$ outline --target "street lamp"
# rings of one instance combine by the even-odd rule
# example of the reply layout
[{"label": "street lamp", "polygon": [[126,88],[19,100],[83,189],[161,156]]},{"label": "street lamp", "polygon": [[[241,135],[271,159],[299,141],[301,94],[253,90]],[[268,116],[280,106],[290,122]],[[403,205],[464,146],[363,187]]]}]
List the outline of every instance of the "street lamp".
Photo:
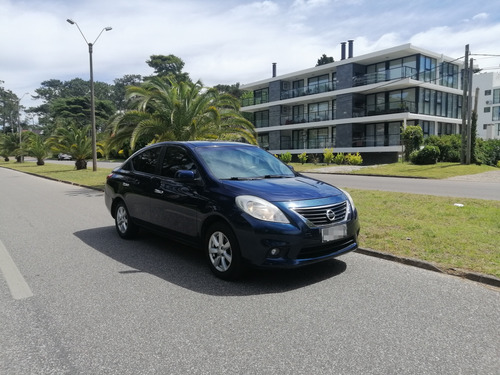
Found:
[{"label": "street lamp", "polygon": [[17,104],[18,116],[18,121],[19,141],[19,145],[20,153],[19,162],[21,162],[21,164],[24,160],[22,148],[22,131],[21,124],[20,107],[20,103],[24,97],[30,93],[27,92],[22,95],[22,97],[18,100]]},{"label": "street lamp", "polygon": [[78,29],[89,48],[90,75],[91,97],[91,113],[92,135],[92,149],[93,167],[93,171],[97,171],[97,162],[96,139],[95,109],[94,91],[93,70],[93,63],[92,58],[93,46],[97,41],[103,32],[112,30],[111,26],[103,28],[93,43],[88,42],[85,36],[76,22],[70,19],[66,21],[72,25],[76,25]]}]

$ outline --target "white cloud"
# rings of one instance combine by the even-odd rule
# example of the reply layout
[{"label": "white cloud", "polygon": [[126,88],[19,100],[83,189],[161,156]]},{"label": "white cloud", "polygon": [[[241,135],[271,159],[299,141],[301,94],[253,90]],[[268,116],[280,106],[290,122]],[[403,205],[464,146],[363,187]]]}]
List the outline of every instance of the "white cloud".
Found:
[{"label": "white cloud", "polygon": [[[19,94],[39,88],[41,82],[52,78],[66,80],[78,77],[89,79],[88,49],[77,28],[67,23],[66,18],[72,18],[77,22],[88,39],[92,42],[105,25],[113,27],[112,31],[103,33],[94,47],[94,79],[109,82],[126,74],[151,75],[153,70],[144,62],[153,54],[173,54],[185,60],[185,70],[194,79],[200,79],[207,85],[239,83],[246,83],[270,77],[273,62],[278,62],[278,75],[314,66],[323,53],[340,60],[340,42],[354,39],[354,52],[355,56],[410,42],[417,46],[450,56],[462,57],[465,44],[470,44],[472,53],[500,54],[497,38],[500,33],[500,15],[487,4],[452,3],[426,0],[417,3],[388,0],[382,3],[362,0],[238,0],[144,0],[140,2],[129,0],[94,0],[78,1],[50,0],[0,0],[0,48],[2,55],[0,62],[0,80],[6,81],[2,86]],[[492,66],[500,64],[499,59],[478,57],[478,62]]]}]

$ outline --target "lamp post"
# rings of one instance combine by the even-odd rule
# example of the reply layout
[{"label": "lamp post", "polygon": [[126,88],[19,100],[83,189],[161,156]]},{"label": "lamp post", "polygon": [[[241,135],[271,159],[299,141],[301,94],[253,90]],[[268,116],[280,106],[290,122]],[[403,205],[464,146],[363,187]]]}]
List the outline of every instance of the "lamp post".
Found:
[{"label": "lamp post", "polygon": [[97,171],[97,162],[96,139],[95,109],[94,89],[93,72],[93,61],[92,59],[93,47],[103,32],[112,30],[111,26],[103,28],[93,43],[88,42],[85,36],[76,22],[70,19],[66,21],[72,25],[76,25],[83,38],[88,46],[89,50],[90,74],[90,81],[91,91],[90,95],[91,109],[92,138],[92,151],[93,167],[93,171]]},{"label": "lamp post", "polygon": [[24,96],[30,94],[27,92],[22,95],[22,97],[18,100],[17,104],[18,116],[18,121],[19,141],[19,145],[20,153],[19,162],[21,162],[21,164],[24,160],[22,146],[22,133],[21,122],[20,107],[20,103]]}]

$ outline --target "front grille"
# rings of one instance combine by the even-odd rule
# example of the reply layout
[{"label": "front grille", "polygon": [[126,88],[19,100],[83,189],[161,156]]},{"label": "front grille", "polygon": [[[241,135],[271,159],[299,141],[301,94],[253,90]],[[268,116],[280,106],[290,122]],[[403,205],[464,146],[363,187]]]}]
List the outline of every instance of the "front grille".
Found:
[{"label": "front grille", "polygon": [[312,247],[302,248],[297,256],[297,259],[305,259],[316,258],[325,256],[339,252],[339,253],[343,253],[347,248],[356,244],[356,243],[353,237],[352,237]]},{"label": "front grille", "polygon": [[345,201],[340,203],[331,205],[315,207],[295,208],[294,211],[316,226],[320,226],[329,225],[341,222],[346,220],[347,212],[347,201]]}]

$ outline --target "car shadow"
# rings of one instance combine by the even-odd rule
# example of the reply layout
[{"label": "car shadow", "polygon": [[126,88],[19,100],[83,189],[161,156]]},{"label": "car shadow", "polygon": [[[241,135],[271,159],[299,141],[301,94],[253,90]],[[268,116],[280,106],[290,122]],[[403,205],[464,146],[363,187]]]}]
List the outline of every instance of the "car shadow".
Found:
[{"label": "car shadow", "polygon": [[281,293],[311,285],[339,275],[346,270],[346,264],[342,261],[335,259],[330,260],[292,270],[278,269],[249,269],[239,281],[229,282],[219,279],[212,274],[201,250],[178,243],[167,238],[146,232],[141,232],[135,240],[123,240],[117,234],[113,226],[85,230],[74,233],[76,237],[92,248],[122,264],[124,269],[118,272],[125,277],[140,273],[148,273],[169,282],[190,290],[208,295],[227,296],[238,296]]}]

